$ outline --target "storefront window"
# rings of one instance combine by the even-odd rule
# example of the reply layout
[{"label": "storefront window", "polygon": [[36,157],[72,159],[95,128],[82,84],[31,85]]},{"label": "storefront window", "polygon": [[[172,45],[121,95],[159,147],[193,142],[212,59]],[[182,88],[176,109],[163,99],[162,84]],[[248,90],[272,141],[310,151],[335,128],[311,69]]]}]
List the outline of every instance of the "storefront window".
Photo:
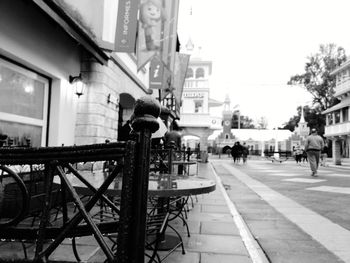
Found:
[{"label": "storefront window", "polygon": [[41,146],[45,145],[46,137],[47,111],[48,105],[48,80],[32,72],[1,59],[0,60],[0,132],[3,136],[2,145],[29,146]]}]

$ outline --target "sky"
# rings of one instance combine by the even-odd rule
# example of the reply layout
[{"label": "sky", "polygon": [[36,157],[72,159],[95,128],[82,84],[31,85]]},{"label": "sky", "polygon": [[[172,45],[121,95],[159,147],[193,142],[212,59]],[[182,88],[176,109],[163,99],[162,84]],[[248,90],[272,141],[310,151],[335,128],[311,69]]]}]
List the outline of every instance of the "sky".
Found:
[{"label": "sky", "polygon": [[[200,47],[200,55],[203,60],[209,60],[213,62],[212,74],[210,78],[210,97],[222,101],[228,93],[232,107],[238,104],[242,115],[246,115],[255,120],[261,117],[266,117],[270,128],[279,127],[297,113],[297,107],[301,105],[311,105],[312,96],[299,86],[288,86],[287,83],[291,76],[303,73],[307,57],[318,52],[320,44],[332,43],[344,47],[348,55],[350,54],[349,16],[350,0],[180,0],[178,28],[179,38],[183,49],[190,37],[196,48]],[[216,109],[215,114],[221,116],[221,109]]]}]

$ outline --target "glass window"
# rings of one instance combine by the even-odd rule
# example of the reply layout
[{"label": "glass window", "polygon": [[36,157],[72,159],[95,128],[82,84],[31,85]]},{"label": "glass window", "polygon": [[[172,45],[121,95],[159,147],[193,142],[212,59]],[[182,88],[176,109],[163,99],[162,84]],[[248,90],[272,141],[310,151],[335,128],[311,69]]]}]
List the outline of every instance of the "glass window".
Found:
[{"label": "glass window", "polygon": [[340,111],[335,111],[334,114],[334,119],[335,123],[339,123],[340,121]]},{"label": "glass window", "polygon": [[3,145],[9,145],[24,146],[29,145],[37,147],[45,145],[46,140],[48,97],[48,80],[30,71],[15,65],[4,60],[0,59],[0,134],[4,135]]},{"label": "glass window", "polygon": [[195,101],[195,113],[202,113],[203,109],[203,101]]},{"label": "glass window", "polygon": [[205,73],[204,75],[204,69],[203,68],[199,68],[197,69],[196,70],[196,79],[199,78],[204,78]]},{"label": "glass window", "polygon": [[188,68],[186,74],[186,78],[193,78],[193,69],[192,68]]},{"label": "glass window", "polygon": [[348,117],[349,109],[348,107],[347,107],[345,108],[343,108],[342,111],[343,118],[343,122],[345,122],[349,121],[349,115]]},{"label": "glass window", "polygon": [[332,125],[333,123],[333,115],[334,114],[330,113],[327,115],[328,121],[328,125]]}]

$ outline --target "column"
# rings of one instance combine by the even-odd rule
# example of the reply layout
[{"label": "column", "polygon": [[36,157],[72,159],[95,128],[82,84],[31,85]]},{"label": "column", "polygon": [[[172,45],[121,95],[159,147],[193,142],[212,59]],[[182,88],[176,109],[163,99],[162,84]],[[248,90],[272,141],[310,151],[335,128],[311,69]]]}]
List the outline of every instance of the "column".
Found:
[{"label": "column", "polygon": [[336,138],[332,139],[332,147],[333,163],[336,165],[341,165],[341,151],[340,153],[341,147],[341,140],[340,140]]},{"label": "column", "polygon": [[[210,130],[206,129],[207,130],[202,131],[202,133],[200,137],[200,156],[201,162],[208,162],[208,155],[207,151],[208,143],[208,137],[210,133]],[[204,127],[203,129],[205,129]]]}]

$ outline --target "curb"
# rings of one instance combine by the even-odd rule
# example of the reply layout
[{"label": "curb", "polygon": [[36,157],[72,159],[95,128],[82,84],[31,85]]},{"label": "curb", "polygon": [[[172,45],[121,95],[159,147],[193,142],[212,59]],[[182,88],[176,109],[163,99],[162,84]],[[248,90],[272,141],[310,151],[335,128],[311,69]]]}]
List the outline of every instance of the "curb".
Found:
[{"label": "curb", "polygon": [[211,168],[216,180],[217,185],[220,189],[225,199],[227,205],[229,209],[235,223],[238,229],[243,242],[253,263],[270,263],[270,262],[264,253],[262,248],[254,238],[249,229],[247,225],[241,216],[233,203],[229,198],[220,178],[217,174],[211,162],[209,162]]}]

